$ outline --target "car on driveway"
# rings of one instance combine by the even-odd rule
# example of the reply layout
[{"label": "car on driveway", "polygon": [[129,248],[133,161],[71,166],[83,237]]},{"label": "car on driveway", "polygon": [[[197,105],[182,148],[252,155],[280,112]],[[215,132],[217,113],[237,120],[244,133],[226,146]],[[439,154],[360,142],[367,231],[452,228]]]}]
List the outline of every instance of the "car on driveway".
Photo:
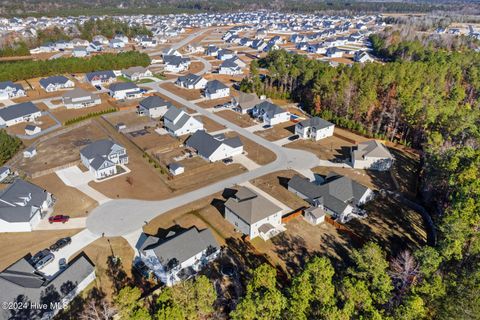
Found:
[{"label": "car on driveway", "polygon": [[38,252],[30,258],[32,264],[34,265],[40,260],[47,255],[51,253],[49,249],[44,249]]},{"label": "car on driveway", "polygon": [[54,215],[56,216],[52,216],[48,219],[50,223],[65,223],[69,220],[69,216],[61,215]]},{"label": "car on driveway", "polygon": [[229,164],[233,162],[233,159],[231,158],[225,158],[227,159],[223,159],[223,163],[225,164]]},{"label": "car on driveway", "polygon": [[69,237],[64,237],[66,238],[62,238],[57,241],[52,245],[50,246],[50,250],[53,251],[57,251],[66,246],[70,244],[71,242],[71,238]]},{"label": "car on driveway", "polygon": [[68,266],[68,265],[65,258],[61,258],[60,260],[59,258],[59,269],[62,270],[66,269]]},{"label": "car on driveway", "polygon": [[44,267],[53,261],[55,257],[53,253],[49,253],[43,257],[38,261],[34,264],[34,268],[38,270],[42,269]]},{"label": "car on driveway", "polygon": [[295,141],[295,140],[299,139],[299,135],[297,134],[295,135],[293,135],[288,138],[289,141]]},{"label": "car on driveway", "polygon": [[263,127],[264,129],[268,129],[272,127],[273,126],[266,124],[268,125],[264,125]]}]

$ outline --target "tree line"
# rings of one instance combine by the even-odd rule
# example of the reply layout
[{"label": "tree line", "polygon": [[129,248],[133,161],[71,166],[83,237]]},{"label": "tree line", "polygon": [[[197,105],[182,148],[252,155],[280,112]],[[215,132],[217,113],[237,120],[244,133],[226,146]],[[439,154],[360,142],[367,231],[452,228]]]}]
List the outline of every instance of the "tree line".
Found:
[{"label": "tree line", "polygon": [[9,135],[4,129],[0,129],[0,166],[1,166],[14,156],[18,150],[22,147],[22,141],[17,137]]},{"label": "tree line", "polygon": [[77,26],[80,33],[80,37],[83,39],[92,40],[93,36],[98,35],[102,35],[110,39],[114,37],[118,33],[125,35],[130,38],[139,35],[144,35],[151,36],[152,34],[145,26],[137,24],[130,24],[126,22],[121,21],[117,19],[108,17],[103,19],[92,18]]},{"label": "tree line", "polygon": [[41,77],[69,73],[83,73],[101,70],[123,69],[133,66],[142,66],[147,67],[150,63],[150,59],[147,54],[134,51],[129,51],[116,54],[107,54],[95,55],[87,59],[83,58],[70,57],[66,58],[60,58],[52,60],[28,61],[21,61],[9,63],[2,63],[0,70],[0,81],[5,81],[9,80],[14,81],[23,80],[37,77]]},{"label": "tree line", "polygon": [[6,44],[1,48],[0,49],[0,57],[25,56],[31,55],[28,47],[26,43],[22,41],[14,43],[10,44]]}]

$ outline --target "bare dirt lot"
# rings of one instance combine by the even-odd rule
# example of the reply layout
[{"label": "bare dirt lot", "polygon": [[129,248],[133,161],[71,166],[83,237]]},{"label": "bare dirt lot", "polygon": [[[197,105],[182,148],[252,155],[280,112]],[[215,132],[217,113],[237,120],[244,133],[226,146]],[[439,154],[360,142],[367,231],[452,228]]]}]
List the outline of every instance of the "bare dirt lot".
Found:
[{"label": "bare dirt lot", "polygon": [[252,118],[249,115],[245,114],[243,115],[239,113],[229,110],[225,110],[217,112],[215,114],[243,128],[252,126],[256,124]]},{"label": "bare dirt lot", "polygon": [[254,133],[270,141],[274,141],[285,138],[294,134],[295,132],[295,123],[290,121],[284,123],[278,124],[266,130],[262,130]]},{"label": "bare dirt lot", "polygon": [[68,230],[39,231],[16,233],[0,233],[0,245],[2,248],[2,253],[0,256],[0,270],[4,269],[19,259],[30,253],[32,255],[41,250],[47,248],[60,238],[68,236],[72,236],[81,230],[76,229],[72,229]]},{"label": "bare dirt lot", "polygon": [[114,107],[111,103],[102,96],[102,104],[90,107],[78,109],[68,109],[64,107],[57,108],[50,111],[61,123],[63,123],[71,119],[86,115],[90,113],[94,113],[110,109]]},{"label": "bare dirt lot", "polygon": [[280,171],[274,172],[264,176],[259,177],[250,181],[254,185],[258,187],[283,203],[289,207],[293,210],[304,207],[309,207],[308,203],[288,190],[287,187],[288,180],[295,175],[299,175],[299,173],[293,170],[284,170]]},{"label": "bare dirt lot", "polygon": [[[36,119],[35,122],[29,122],[28,125],[35,125],[39,127],[43,130],[47,129],[55,125],[56,123],[53,118],[49,115],[45,115]],[[27,124],[28,123],[21,123],[13,126],[11,126],[6,129],[9,134],[14,135],[26,135],[25,128]]]},{"label": "bare dirt lot", "polygon": [[14,166],[24,172],[32,173],[61,166],[76,161],[80,160],[79,152],[82,148],[93,141],[107,137],[106,133],[98,126],[93,121],[92,123],[81,126],[63,134],[56,136],[39,143],[36,147],[37,153],[35,157],[29,159],[21,158],[20,161]]},{"label": "bare dirt lot", "polygon": [[32,179],[31,182],[45,189],[54,195],[56,201],[53,214],[58,214],[67,215],[73,218],[87,216],[89,212],[95,208],[98,204],[96,201],[77,189],[72,187],[66,186],[55,173],[52,173],[38,178]]},{"label": "bare dirt lot", "polygon": [[227,103],[231,101],[231,99],[230,97],[226,97],[224,98],[208,100],[200,101],[202,102],[197,103],[197,105],[203,108],[213,108],[214,106]]},{"label": "bare dirt lot", "polygon": [[[275,154],[269,150],[247,138],[243,136],[239,136],[243,144],[244,149],[247,153],[247,157],[255,162],[260,165],[264,165],[269,163],[275,160],[276,158]],[[239,135],[234,132],[228,132],[224,134],[227,137],[233,137]]]},{"label": "bare dirt lot", "polygon": [[226,128],[222,125],[216,122],[205,116],[201,115],[202,116],[195,116],[195,118],[201,121],[204,125],[204,129],[208,132],[212,132],[224,129]]},{"label": "bare dirt lot", "polygon": [[179,96],[187,100],[196,100],[201,98],[202,97],[200,91],[201,90],[192,89],[188,89],[182,88],[172,83],[167,82],[160,85],[163,88],[169,91],[174,94]]},{"label": "bare dirt lot", "polygon": [[204,66],[202,62],[194,61],[192,61],[188,69],[189,74],[190,73],[194,73],[194,74],[199,72],[204,69],[203,68]]},{"label": "bare dirt lot", "polygon": [[179,147],[180,141],[168,134],[164,135],[160,135],[151,128],[147,129],[139,130],[127,133],[127,135],[131,141],[132,141],[137,145],[143,150],[152,153],[167,149]]},{"label": "bare dirt lot", "polygon": [[300,139],[296,141],[286,144],[285,147],[290,148],[304,150],[309,151],[317,155],[320,159],[334,161],[339,161],[349,159],[350,147],[352,147],[354,144],[346,140],[340,138],[336,136],[332,136],[318,141],[304,140]]},{"label": "bare dirt lot", "polygon": [[114,124],[123,123],[127,126],[127,129],[131,127],[151,126],[155,126],[159,123],[157,121],[145,116],[140,116],[133,110],[126,111],[122,111],[106,115],[109,121]]}]

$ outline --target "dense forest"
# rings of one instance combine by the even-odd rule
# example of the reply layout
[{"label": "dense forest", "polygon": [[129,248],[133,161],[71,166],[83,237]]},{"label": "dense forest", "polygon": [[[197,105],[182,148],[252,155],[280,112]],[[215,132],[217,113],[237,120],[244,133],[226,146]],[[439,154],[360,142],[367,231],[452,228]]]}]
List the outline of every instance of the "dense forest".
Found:
[{"label": "dense forest", "polygon": [[60,58],[52,60],[32,61],[21,61],[9,63],[2,63],[0,69],[0,81],[5,81],[9,80],[14,81],[46,76],[70,73],[82,73],[103,70],[122,69],[134,66],[142,66],[147,67],[150,63],[150,59],[147,54],[134,51],[130,51],[117,54],[105,54],[93,56],[87,59],[71,57],[65,58]]},{"label": "dense forest", "polygon": [[16,153],[20,148],[22,146],[22,142],[19,138],[11,136],[3,129],[0,129],[0,166],[1,166],[16,154]]},{"label": "dense forest", "polygon": [[0,48],[0,57],[23,56],[27,56],[31,54],[28,47],[26,43],[24,42],[19,42],[17,43],[9,44],[5,45]]},{"label": "dense forest", "polygon": [[92,40],[93,36],[98,35],[102,35],[110,39],[119,33],[123,34],[129,37],[133,37],[139,35],[147,35],[151,36],[151,32],[144,26],[138,25],[131,25],[126,22],[123,22],[113,18],[98,19],[92,18],[85,22],[81,25],[77,25],[82,39]]},{"label": "dense forest", "polygon": [[479,7],[473,2],[461,1],[454,3],[446,1],[418,1],[414,2],[394,1],[358,1],[336,0],[327,1],[321,0],[303,0],[299,1],[289,0],[279,0],[275,1],[259,0],[228,1],[224,0],[165,0],[161,1],[145,0],[128,1],[116,0],[91,0],[76,2],[61,0],[54,3],[44,0],[32,0],[15,2],[0,0],[0,14],[11,15],[39,16],[44,15],[55,16],[84,15],[141,14],[197,13],[202,12],[223,12],[235,10],[256,10],[265,9],[295,12],[306,12],[321,11],[336,12],[340,11],[353,13],[364,12],[418,12],[443,11],[458,11],[462,9],[468,10],[468,14],[474,14]]}]

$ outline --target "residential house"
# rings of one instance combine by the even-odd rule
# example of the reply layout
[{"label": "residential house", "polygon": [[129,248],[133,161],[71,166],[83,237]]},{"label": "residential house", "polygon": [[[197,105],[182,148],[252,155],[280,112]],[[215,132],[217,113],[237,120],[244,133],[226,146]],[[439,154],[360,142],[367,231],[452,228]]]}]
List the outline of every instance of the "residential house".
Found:
[{"label": "residential house", "polygon": [[181,76],[176,80],[175,84],[184,88],[189,89],[205,89],[207,83],[206,79],[200,76],[190,73],[185,76]]},{"label": "residential house", "polygon": [[367,52],[363,51],[357,51],[354,55],[353,59],[355,62],[364,63],[369,62],[373,62],[374,60]]},{"label": "residential house", "polygon": [[360,217],[365,216],[365,212],[358,207],[369,201],[373,196],[373,191],[367,187],[360,184],[350,178],[333,173],[329,173],[321,184],[317,184],[307,179],[295,174],[288,182],[288,190],[294,193],[314,206],[319,207],[325,212],[341,222],[345,222],[349,220],[353,217]]},{"label": "residential house", "polygon": [[[5,269],[0,274],[0,299],[6,303],[28,303],[29,307],[11,309],[3,308],[0,311],[0,319],[4,320],[11,319],[39,319],[46,320],[53,319],[55,315],[68,305],[71,301],[95,280],[95,268],[92,262],[83,253],[69,262],[65,269],[58,271],[60,272],[52,277],[48,277],[37,271],[34,267],[29,257],[24,257],[14,263]],[[36,309],[33,305],[39,306]]]},{"label": "residential house", "polygon": [[312,206],[304,210],[303,215],[306,221],[313,225],[317,225],[323,223],[325,219],[326,214],[322,207],[321,207]]},{"label": "residential house", "polygon": [[234,195],[225,202],[225,219],[235,226],[235,229],[250,237],[250,239],[260,236],[265,240],[274,236],[284,230],[282,223],[282,209],[261,195],[257,194],[247,187],[240,187]]},{"label": "residential house", "polygon": [[35,228],[39,223],[41,219],[53,206],[55,201],[51,193],[40,187],[21,179],[17,179],[5,189],[0,192],[0,232],[28,232]]},{"label": "residential house", "polygon": [[116,81],[116,76],[114,72],[110,70],[106,71],[97,71],[91,72],[86,74],[86,79],[91,85],[96,86],[102,86],[107,85]]},{"label": "residential house", "polygon": [[233,107],[234,110],[242,114],[246,114],[251,111],[254,107],[254,106],[259,104],[262,102],[255,93],[248,93],[240,92],[238,97],[233,97],[231,103]]},{"label": "residential house", "polygon": [[34,145],[31,146],[27,148],[23,151],[23,157],[27,159],[35,157],[37,153],[37,151]]},{"label": "residential house", "polygon": [[95,93],[92,93],[81,88],[77,88],[67,92],[62,96],[62,101],[64,105],[67,109],[72,109],[83,108],[97,105],[101,103],[101,99],[99,95]]},{"label": "residential house", "polygon": [[232,50],[226,49],[220,49],[222,50],[218,51],[217,58],[223,61],[226,60],[233,58],[235,55],[235,54]]},{"label": "residential house", "polygon": [[328,48],[325,53],[327,57],[334,58],[338,58],[343,57],[344,51],[339,49],[336,47],[331,47],[333,48]]},{"label": "residential house", "polygon": [[97,42],[103,45],[105,45],[109,44],[109,41],[105,36],[101,35],[96,35],[92,38],[92,42]]},{"label": "residential house", "polygon": [[194,227],[189,229],[175,232],[173,228],[164,236],[159,237],[148,235],[142,233],[136,247],[139,253],[139,257],[165,285],[172,286],[180,281],[185,280],[193,276],[210,262],[214,260],[220,253],[220,246],[209,228],[200,231]]},{"label": "residential house", "polygon": [[356,169],[366,169],[380,171],[385,171],[389,170],[393,163],[394,158],[387,148],[383,144],[376,140],[369,140],[352,147],[350,152],[351,156],[352,167]]},{"label": "residential house", "polygon": [[35,135],[41,132],[41,127],[33,125],[26,125],[25,130],[25,134],[31,136]]},{"label": "residential house", "polygon": [[36,105],[31,102],[22,103],[11,105],[0,109],[0,127],[6,126],[7,127],[20,123],[33,121],[42,115],[41,111]]},{"label": "residential house", "polygon": [[217,80],[210,80],[212,81],[208,81],[204,90],[204,96],[208,99],[216,99],[220,98],[227,97],[230,95],[230,88],[221,82]]},{"label": "residential house", "polygon": [[126,164],[128,163],[128,156],[125,148],[121,145],[109,139],[101,139],[103,140],[98,140],[86,146],[80,150],[80,157],[83,164],[93,174],[96,179],[100,179],[117,174],[117,165]]},{"label": "residential house", "polygon": [[195,150],[197,154],[207,161],[214,162],[234,157],[243,153],[243,144],[239,137],[227,138],[223,134],[213,136],[207,133],[203,130],[197,130],[194,134],[187,139],[185,143],[186,146]]},{"label": "residential house", "polygon": [[151,118],[159,118],[164,116],[167,111],[172,105],[171,103],[166,101],[158,96],[151,96],[141,100],[137,109],[137,114],[142,115],[148,116]]},{"label": "residential house", "polygon": [[78,57],[80,58],[85,57],[89,55],[89,53],[87,49],[87,47],[74,47],[72,51],[72,56],[74,57]]},{"label": "residential house", "polygon": [[109,43],[110,48],[117,49],[121,49],[125,47],[125,42],[122,41],[118,39],[111,39]]},{"label": "residential house", "polygon": [[61,89],[72,88],[75,86],[75,83],[71,80],[64,76],[51,76],[53,77],[44,78],[40,79],[39,82],[40,86],[47,92],[53,92],[57,91]]},{"label": "residential house", "polygon": [[114,83],[109,86],[109,95],[115,99],[119,100],[126,99],[134,99],[142,97],[144,91],[135,84],[136,83],[130,82],[117,82],[119,83]]},{"label": "residential house", "polygon": [[4,181],[8,176],[12,174],[12,172],[10,168],[6,166],[2,166],[1,168],[0,166],[0,182]]},{"label": "residential house", "polygon": [[210,45],[206,48],[205,53],[208,57],[209,56],[217,57],[219,52],[221,49],[216,46],[212,45]]},{"label": "residential house", "polygon": [[313,117],[302,121],[296,124],[295,129],[295,134],[299,135],[300,139],[310,139],[316,141],[323,139],[327,137],[333,136],[334,128],[334,124],[321,118],[317,117]]},{"label": "residential house", "polygon": [[0,82],[0,100],[10,99],[24,96],[26,95],[25,91],[21,85],[20,84],[16,84],[11,81],[6,81],[4,82]]},{"label": "residential house", "polygon": [[127,69],[122,70],[122,75],[126,78],[132,81],[137,81],[143,79],[148,78],[153,76],[153,73],[148,69],[144,67],[138,66],[134,66],[136,67],[131,67]]},{"label": "residential house", "polygon": [[176,176],[180,174],[184,173],[185,169],[184,166],[179,163],[176,162],[168,164],[168,168],[169,172],[174,176]]},{"label": "residential house", "polygon": [[185,70],[189,68],[190,63],[190,59],[175,55],[164,55],[163,58],[165,66],[164,65],[164,70],[170,72],[180,72]]},{"label": "residential house", "polygon": [[223,62],[219,67],[218,73],[220,74],[233,75],[239,75],[243,74],[242,68],[238,65],[235,63],[234,58],[223,61]]},{"label": "residential house", "polygon": [[251,113],[252,117],[262,120],[264,124],[272,126],[280,123],[285,122],[290,120],[290,114],[287,110],[283,109],[276,105],[268,101],[263,101],[256,105],[251,109]]},{"label": "residential house", "polygon": [[203,130],[203,123],[197,119],[189,115],[184,111],[177,108],[173,106],[170,106],[165,114],[163,119],[164,123],[164,128],[171,134],[178,137],[183,135],[195,133],[198,130]]}]

